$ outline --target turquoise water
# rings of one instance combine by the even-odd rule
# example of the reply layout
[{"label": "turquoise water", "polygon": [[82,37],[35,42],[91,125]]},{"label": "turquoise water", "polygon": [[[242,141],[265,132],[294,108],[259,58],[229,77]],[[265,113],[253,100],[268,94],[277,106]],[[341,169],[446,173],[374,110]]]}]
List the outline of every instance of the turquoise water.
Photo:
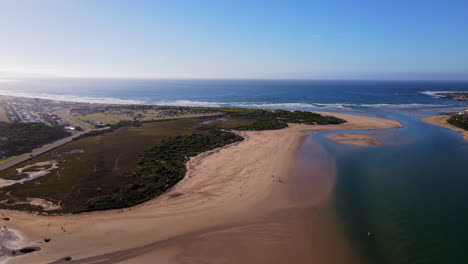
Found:
[{"label": "turquoise water", "polygon": [[[312,134],[310,139],[318,142],[336,159],[337,173],[337,181],[334,192],[333,204],[339,217],[343,220],[347,233],[353,244],[366,259],[368,263],[468,263],[468,144],[458,133],[424,123],[419,120],[417,112],[404,113],[400,112],[385,111],[378,114],[401,122],[405,128],[385,130],[391,134],[379,137],[390,145],[375,147],[358,147],[332,142],[323,136],[328,133]],[[366,232],[372,232],[375,236],[369,237]]]}]

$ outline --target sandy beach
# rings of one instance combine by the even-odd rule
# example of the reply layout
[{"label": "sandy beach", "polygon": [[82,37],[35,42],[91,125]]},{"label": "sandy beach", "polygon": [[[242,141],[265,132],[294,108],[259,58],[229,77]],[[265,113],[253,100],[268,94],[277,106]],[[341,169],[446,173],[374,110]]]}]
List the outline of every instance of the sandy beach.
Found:
[{"label": "sandy beach", "polygon": [[[349,122],[343,124],[322,126],[293,125],[285,129],[269,131],[254,131],[240,132],[245,141],[205,153],[189,160],[187,176],[167,193],[149,202],[127,209],[59,216],[41,216],[15,211],[2,211],[11,220],[2,222],[10,229],[19,230],[28,246],[41,246],[41,251],[9,259],[5,263],[161,263],[322,263],[359,263],[359,259],[342,233],[339,221],[327,204],[334,185],[334,160],[324,152],[317,160],[317,164],[309,164],[314,174],[302,180],[310,183],[313,188],[306,191],[301,199],[293,191],[300,186],[292,175],[296,152],[308,130],[325,131],[337,130],[397,128],[402,126],[397,121],[342,114],[332,114]],[[43,243],[44,238],[50,238],[50,243]],[[72,257],[71,262],[63,259],[68,256]]]},{"label": "sandy beach", "polygon": [[463,136],[465,140],[468,140],[468,131],[462,129],[447,123],[447,120],[449,116],[445,115],[440,115],[436,116],[432,116],[428,117],[422,119],[423,121],[428,123],[440,126],[456,131],[460,132]]}]

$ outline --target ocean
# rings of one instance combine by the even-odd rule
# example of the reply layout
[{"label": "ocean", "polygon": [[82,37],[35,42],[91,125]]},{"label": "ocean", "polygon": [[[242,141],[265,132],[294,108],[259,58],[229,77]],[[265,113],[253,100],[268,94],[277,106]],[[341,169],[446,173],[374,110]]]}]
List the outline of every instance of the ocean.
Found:
[{"label": "ocean", "polygon": [[[436,93],[442,91],[468,91],[468,82],[379,81],[320,81],[298,80],[93,80],[71,79],[27,79],[0,82],[0,94],[70,101],[101,103],[203,106],[224,106],[298,110],[335,111],[387,118],[400,121],[404,127],[399,129],[388,129],[389,134],[378,136],[387,145],[375,147],[358,147],[340,144],[324,138],[327,133],[311,133],[305,141],[317,142],[336,159],[337,180],[332,199],[333,207],[342,222],[347,235],[354,246],[364,257],[368,263],[426,263],[468,263],[468,154],[468,144],[459,133],[422,122],[419,118],[437,114],[459,111],[468,107],[468,102],[454,101],[438,97]],[[370,230],[374,235],[371,239],[366,235]]]},{"label": "ocean", "polygon": [[0,94],[7,95],[34,97],[67,101],[74,101],[96,103],[137,104],[148,104],[184,106],[223,106],[314,110],[320,109],[324,110],[339,109],[347,110],[365,108],[409,109],[416,108],[449,108],[463,107],[466,103],[437,98],[433,93],[439,91],[468,91],[468,82],[439,82],[367,81],[321,81],[299,80],[154,80],[56,79],[24,79],[22,80],[4,80],[0,82]]}]

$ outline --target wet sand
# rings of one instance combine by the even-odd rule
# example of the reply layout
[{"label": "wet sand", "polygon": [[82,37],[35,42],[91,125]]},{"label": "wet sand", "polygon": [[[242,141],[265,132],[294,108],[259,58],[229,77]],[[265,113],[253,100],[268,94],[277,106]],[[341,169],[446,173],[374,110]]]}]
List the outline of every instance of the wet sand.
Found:
[{"label": "wet sand", "polygon": [[340,143],[358,146],[376,146],[383,145],[383,142],[382,142],[373,136],[372,135],[362,134],[351,133],[348,133],[344,134],[332,134],[325,136],[328,138],[332,140],[336,141]]},{"label": "wet sand", "polygon": [[[307,130],[320,130],[381,129],[401,126],[398,122],[380,119],[340,114],[333,115],[348,120],[346,124],[321,126],[293,125],[285,129],[270,131],[253,131],[241,132],[245,141],[202,154],[189,160],[187,176],[167,193],[151,201],[128,209],[49,217],[13,211],[3,211],[10,219],[8,226],[21,231],[30,246],[35,246],[34,241],[41,241],[45,238],[51,238],[50,243],[41,243],[42,251],[10,259],[8,263],[231,263],[360,263],[340,229],[339,222],[328,205],[334,182],[334,164],[332,158],[320,151],[314,164],[307,163],[312,174],[301,178],[291,177],[291,171],[296,164],[295,155]],[[64,261],[65,256],[71,256],[74,260]]]},{"label": "wet sand", "polygon": [[423,121],[431,124],[440,126],[456,131],[460,132],[464,137],[465,140],[468,140],[468,131],[462,129],[447,123],[447,119],[450,117],[447,115],[440,115],[436,116],[432,116],[428,117],[422,119]]}]

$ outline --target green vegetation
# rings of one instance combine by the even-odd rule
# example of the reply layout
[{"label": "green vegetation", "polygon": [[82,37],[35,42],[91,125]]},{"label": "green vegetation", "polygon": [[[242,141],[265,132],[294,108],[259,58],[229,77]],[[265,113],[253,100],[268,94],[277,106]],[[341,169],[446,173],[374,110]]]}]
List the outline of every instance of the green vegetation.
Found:
[{"label": "green vegetation", "polygon": [[127,106],[113,106],[101,107],[93,109],[72,109],[76,117],[81,120],[92,124],[96,126],[103,125],[110,125],[119,123],[121,121],[139,121],[144,122],[161,120],[185,118],[200,117],[204,117],[218,115],[218,111],[212,108],[197,108],[187,107],[165,106],[137,105],[131,105]]},{"label": "green vegetation", "polygon": [[185,176],[186,170],[185,163],[192,157],[204,152],[232,143],[243,140],[241,136],[231,132],[222,131],[218,129],[210,129],[208,134],[201,134],[197,133],[189,135],[169,138],[159,145],[152,148],[144,152],[138,163],[138,167],[135,176],[135,183],[127,185],[117,190],[112,194],[93,198],[88,201],[88,209],[93,210],[128,207],[151,199],[172,187]]},{"label": "green vegetation", "polygon": [[447,121],[450,124],[463,129],[466,130],[468,130],[468,118],[464,118],[466,117],[462,114],[453,114],[455,115],[451,115]]},{"label": "green vegetation", "polygon": [[[61,213],[73,213],[88,210],[88,200],[94,197],[112,194],[120,187],[135,183],[135,174],[140,155],[153,146],[159,145],[162,141],[171,137],[189,135],[198,132],[197,127],[201,120],[197,119],[182,119],[163,122],[145,123],[141,127],[125,126],[106,133],[73,141],[44,154],[33,158],[26,162],[1,172],[0,177],[6,179],[19,179],[16,169],[41,162],[48,161],[57,161],[58,169],[53,170],[45,176],[37,178],[31,181],[0,188],[0,201],[10,199],[19,202],[23,202],[32,197],[45,199],[57,204],[59,200],[62,207]],[[15,208],[13,203],[8,204],[0,204],[0,208]],[[30,207],[32,211],[42,211],[35,207]]]},{"label": "green vegetation", "polygon": [[463,101],[468,101],[468,93],[466,92],[452,92],[454,93],[448,92],[445,92],[441,93],[437,93],[437,95],[441,96],[448,99]]},{"label": "green vegetation", "polygon": [[15,169],[46,161],[56,161],[58,167],[45,176],[23,183],[0,188],[0,201],[10,201],[6,203],[0,203],[0,208],[20,209],[42,212],[41,207],[24,205],[28,198],[40,198],[61,205],[61,209],[51,212],[70,213],[128,207],[149,200],[165,192],[183,178],[186,172],[186,163],[190,157],[209,150],[242,140],[240,136],[230,130],[259,130],[284,128],[289,123],[324,124],[338,124],[346,121],[336,118],[307,112],[232,108],[193,108],[200,112],[216,112],[217,116],[180,119],[171,119],[149,122],[129,121],[116,123],[109,128],[89,133],[69,143],[0,173],[3,179],[18,179],[19,175]]},{"label": "green vegetation", "polygon": [[19,155],[25,153],[30,152],[34,149],[41,146],[55,141],[70,135],[67,131],[60,127],[51,127],[41,123],[10,123],[0,122],[0,148],[2,152],[0,154],[8,157],[9,156]]},{"label": "green vegetation", "polygon": [[316,113],[301,111],[270,110],[250,109],[227,109],[226,112],[233,112],[231,115],[254,121],[252,123],[235,127],[236,130],[262,130],[279,129],[287,127],[287,123],[301,123],[315,125],[338,124],[346,122],[347,121],[331,116],[324,116]]},{"label": "green vegetation", "polygon": [[110,124],[107,128],[103,128],[100,130],[95,130],[79,136],[79,137],[74,138],[74,140],[78,140],[84,138],[91,137],[104,134],[115,131],[117,129],[122,127],[126,127],[130,126],[135,127],[141,127],[142,123],[138,121],[119,121],[118,123],[111,125]]}]

